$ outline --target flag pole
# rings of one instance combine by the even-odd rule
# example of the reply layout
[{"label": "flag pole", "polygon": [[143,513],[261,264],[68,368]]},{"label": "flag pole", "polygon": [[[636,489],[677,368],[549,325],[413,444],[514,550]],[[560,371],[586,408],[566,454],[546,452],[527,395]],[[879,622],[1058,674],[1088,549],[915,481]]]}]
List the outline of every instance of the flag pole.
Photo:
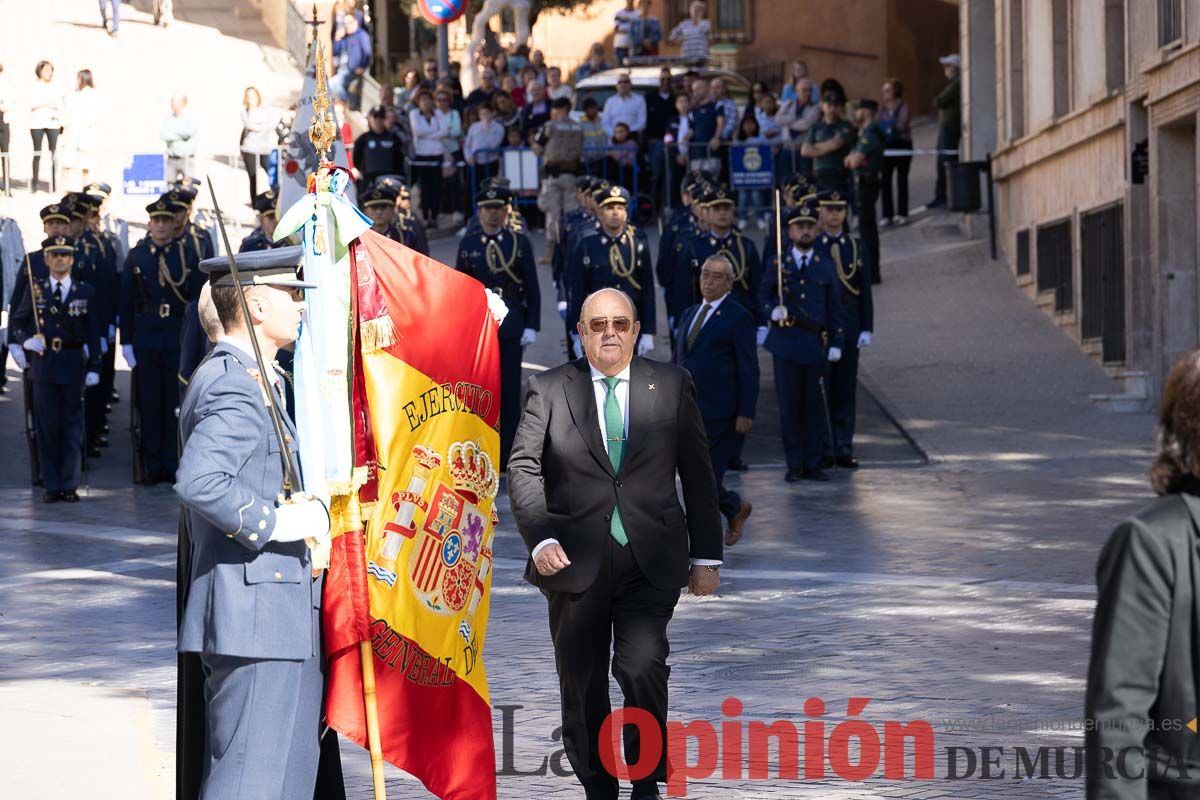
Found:
[{"label": "flag pole", "polygon": [[[359,642],[364,706],[368,745],[371,760],[374,800],[386,800],[386,788],[384,772],[372,644],[368,639]],[[334,140],[336,131],[331,114],[323,47],[319,37],[314,37],[315,48],[315,89],[313,103],[313,115],[309,129],[309,137],[318,155],[319,163],[318,169],[325,164]],[[313,19],[317,22],[316,4],[314,2]],[[365,571],[366,564],[353,566]]]}]

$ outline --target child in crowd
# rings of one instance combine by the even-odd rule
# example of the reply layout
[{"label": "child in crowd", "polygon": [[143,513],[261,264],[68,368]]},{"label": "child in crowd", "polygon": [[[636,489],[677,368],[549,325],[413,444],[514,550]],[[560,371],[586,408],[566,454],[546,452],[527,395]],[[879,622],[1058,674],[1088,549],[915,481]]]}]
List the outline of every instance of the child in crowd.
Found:
[{"label": "child in crowd", "polygon": [[[757,227],[761,230],[767,229],[767,214],[768,204],[767,193],[765,189],[743,189],[738,191],[739,197],[739,208],[750,217],[756,217]],[[761,133],[758,120],[755,116],[745,116],[741,121],[740,127],[736,137],[738,144],[770,147],[769,139]]]}]

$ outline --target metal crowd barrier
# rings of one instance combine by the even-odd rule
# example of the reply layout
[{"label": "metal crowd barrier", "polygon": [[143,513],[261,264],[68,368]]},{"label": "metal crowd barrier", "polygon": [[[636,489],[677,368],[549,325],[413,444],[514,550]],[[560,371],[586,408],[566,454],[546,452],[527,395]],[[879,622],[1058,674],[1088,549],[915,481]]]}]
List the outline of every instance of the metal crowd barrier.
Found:
[{"label": "metal crowd barrier", "polygon": [[[530,147],[485,149],[477,151],[475,156],[496,157],[491,163],[466,165],[470,172],[471,210],[474,211],[474,197],[481,182],[487,178],[497,175],[508,179],[517,205],[536,205],[542,179],[543,159]],[[608,146],[585,146],[583,150],[583,174],[590,174],[626,187],[637,202],[650,200],[641,196],[641,190],[646,187],[642,175],[642,160],[644,156],[640,149],[633,165],[620,166],[608,155],[616,149]]]}]

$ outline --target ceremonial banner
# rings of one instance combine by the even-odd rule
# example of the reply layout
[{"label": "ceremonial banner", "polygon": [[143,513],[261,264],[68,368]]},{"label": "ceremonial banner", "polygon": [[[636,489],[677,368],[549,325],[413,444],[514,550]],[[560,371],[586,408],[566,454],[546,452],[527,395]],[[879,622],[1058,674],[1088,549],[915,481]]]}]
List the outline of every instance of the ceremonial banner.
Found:
[{"label": "ceremonial banner", "polygon": [[[323,159],[309,138],[310,127],[312,122],[314,101],[317,95],[316,62],[315,48],[310,44],[306,61],[304,78],[290,132],[282,148],[279,181],[280,209],[288,209],[308,191],[307,183],[309,176],[314,174],[325,160],[346,170],[349,165],[346,151],[341,135],[341,124],[345,121],[338,118],[336,110],[332,111],[333,120],[337,133],[331,144],[331,151]],[[356,198],[352,184],[346,189],[352,201]]]},{"label": "ceremonial banner", "polygon": [[[364,541],[368,614],[365,622],[372,647],[382,753],[387,760],[420,779],[434,795],[449,800],[486,800],[496,797],[495,762],[489,697],[482,656],[488,618],[498,482],[499,349],[496,323],[481,283],[368,229],[351,247],[359,339],[355,413],[374,440],[376,491],[363,492],[376,497]],[[331,628],[326,615],[326,642],[331,658],[327,713],[329,725],[365,746],[367,741],[360,650],[346,646],[351,637]],[[335,557],[328,580],[339,581],[338,570],[355,567]],[[340,581],[350,591],[362,591],[360,581]],[[359,605],[342,599],[341,608]]]}]

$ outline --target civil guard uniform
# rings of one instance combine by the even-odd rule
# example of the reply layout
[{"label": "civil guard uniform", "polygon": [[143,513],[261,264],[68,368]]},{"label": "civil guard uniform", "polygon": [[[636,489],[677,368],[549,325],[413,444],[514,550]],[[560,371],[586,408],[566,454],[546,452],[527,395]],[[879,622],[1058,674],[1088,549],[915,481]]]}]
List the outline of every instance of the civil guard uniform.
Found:
[{"label": "civil guard uniform", "polygon": [[200,261],[214,257],[216,253],[216,246],[207,228],[191,219],[192,207],[196,194],[194,189],[177,187],[168,191],[160,198],[169,204],[173,212],[185,214],[184,222],[178,235],[186,250],[189,269],[197,269]]},{"label": "civil guard uniform", "polygon": [[[817,190],[807,177],[797,173],[786,182],[781,189],[781,209],[780,213],[784,226],[793,209],[805,202],[817,203]],[[773,213],[769,222],[766,236],[763,242],[762,253],[762,260],[765,264],[776,252],[776,221]],[[781,237],[786,240],[786,232]]]},{"label": "civil guard uniform", "polygon": [[[94,311],[96,294],[91,286],[70,276],[58,281],[47,272],[44,276],[35,277],[32,293],[26,291],[10,324],[27,352],[32,389],[35,425],[45,502],[77,501],[84,435],[83,388],[99,384],[101,322]],[[43,241],[41,252],[75,254],[75,243],[70,237],[56,236]]]},{"label": "civil guard uniform", "polygon": [[[775,311],[780,304],[778,281],[763,280],[759,288],[760,308],[772,320],[763,346],[773,357],[775,380],[787,466],[787,481],[804,479],[827,480],[820,468],[822,448],[828,425],[827,410],[822,394],[830,348],[842,348],[844,343],[842,306],[837,294],[838,280],[828,251],[816,246],[804,254],[791,247],[785,251],[782,264],[783,312]],[[816,213],[808,204],[793,209],[788,225],[804,221],[817,223]],[[768,274],[777,275],[774,256],[767,266]]]},{"label": "civil guard uniform", "polygon": [[[273,249],[288,245],[287,241],[276,242],[267,235],[260,224],[241,242],[238,253],[251,252]],[[275,217],[277,212],[276,208],[278,199],[277,194],[274,189],[270,189],[254,197],[253,208],[259,217],[267,216]]]},{"label": "civil guard uniform", "polygon": [[[834,190],[845,192],[849,190],[849,172],[844,165],[844,161],[856,142],[857,132],[849,122],[839,117],[832,123],[826,123],[823,114],[809,130],[807,144],[821,144],[837,138],[841,140],[841,147],[824,155],[815,157],[813,161],[815,183],[823,190]],[[840,105],[845,103],[845,98],[836,92],[826,92],[821,101],[827,104]]]},{"label": "civil guard uniform", "polygon": [[[281,411],[285,442],[280,442],[265,400],[267,391],[278,391],[275,376],[261,376],[254,356],[230,340],[219,343],[194,375],[180,409],[179,431],[183,446],[175,490],[183,506],[188,565],[180,583],[187,586],[176,649],[182,654],[197,654],[203,665],[207,722],[201,800],[232,798],[313,798],[319,754],[323,678],[319,618],[324,577],[313,577],[313,563],[306,542],[287,537],[290,508],[276,501],[284,486],[283,447],[287,447],[299,471],[295,427],[285,411]],[[242,285],[267,284],[281,287],[312,288],[295,278],[300,246],[236,255]],[[207,261],[202,265],[214,287],[234,286],[226,258]]]},{"label": "civil guard uniform", "polygon": [[[146,484],[172,480],[177,464],[176,410],[179,396],[178,379],[183,318],[188,304],[198,299],[205,276],[189,262],[190,250],[179,237],[160,248],[147,236],[132,249],[122,274],[120,304],[120,332],[122,343],[132,345],[135,358],[134,378],[137,394],[136,412],[140,415],[142,479]],[[168,201],[161,199],[147,206],[149,216],[173,216],[174,208]]]},{"label": "civil guard uniform", "polygon": [[681,313],[690,303],[680,304],[684,296],[682,291],[678,297],[674,293],[674,282],[678,269],[678,262],[686,260],[686,249],[693,238],[704,234],[704,230],[696,214],[696,204],[708,184],[703,173],[690,173],[685,178],[682,188],[681,195],[684,207],[673,212],[664,226],[660,239],[656,273],[659,284],[663,291],[672,338],[672,348],[674,348],[674,329]]},{"label": "civil guard uniform", "polygon": [[[532,336],[526,333],[540,331],[540,293],[533,248],[527,236],[502,226],[495,235],[489,235],[480,227],[479,231],[468,235],[461,241],[455,269],[472,276],[500,295],[508,306],[508,313],[499,329],[501,381],[500,436],[501,444],[500,469],[505,470],[521,412],[522,398],[521,360],[524,345],[532,343]],[[480,192],[475,199],[477,207],[498,207],[507,205],[509,192],[494,186]]]},{"label": "civil guard uniform", "polygon": [[[643,336],[655,335],[656,303],[654,276],[649,246],[645,233],[629,224],[616,236],[610,236],[597,221],[594,234],[578,239],[568,263],[568,324],[573,330],[580,319],[583,302],[589,294],[604,288],[616,288],[626,293],[635,304]],[[624,187],[612,186],[594,194],[598,207],[614,204],[630,205],[630,193]]]},{"label": "civil guard uniform", "polygon": [[[27,273],[32,272],[34,282],[49,275],[42,250],[29,252],[24,263],[17,272],[9,302],[8,312],[11,319],[28,293],[30,280]],[[71,224],[71,210],[60,202],[41,208],[40,217],[48,236],[55,223]],[[16,332],[12,325],[8,326],[8,345],[20,345],[23,340],[17,338]],[[65,226],[60,229],[66,231]]]},{"label": "civil guard uniform", "polygon": [[[843,228],[837,237],[823,232],[818,239],[818,246],[828,252],[838,280],[837,294],[843,310],[844,342],[841,359],[830,365],[829,400],[833,437],[831,445],[834,459],[839,466],[853,469],[859,465],[853,455],[853,441],[856,419],[856,396],[861,334],[867,334],[863,345],[869,343],[873,327],[872,277],[863,242]],[[846,199],[839,192],[824,192],[819,200],[821,207],[845,207]]]},{"label": "civil guard uniform", "polygon": [[554,249],[552,259],[552,276],[556,292],[557,310],[564,323],[566,352],[569,360],[576,358],[572,336],[575,332],[568,320],[568,309],[569,305],[567,272],[571,253],[579,237],[596,234],[596,220],[583,201],[585,195],[590,196],[599,179],[589,175],[577,176],[575,183],[576,192],[580,199],[580,205],[564,213],[560,226],[560,240],[558,246]]},{"label": "civil guard uniform", "polygon": [[198,241],[198,249],[204,259],[215,256],[220,250],[217,231],[212,221],[204,210],[194,210],[194,204],[203,185],[198,178],[181,175],[174,183],[173,187],[186,202],[188,214],[185,230]]}]

